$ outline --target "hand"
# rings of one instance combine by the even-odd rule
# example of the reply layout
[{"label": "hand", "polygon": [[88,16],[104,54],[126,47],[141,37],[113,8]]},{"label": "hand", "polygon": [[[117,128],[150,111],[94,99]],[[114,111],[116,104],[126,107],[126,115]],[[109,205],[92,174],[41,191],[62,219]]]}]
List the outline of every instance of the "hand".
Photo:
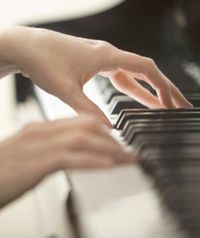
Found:
[{"label": "hand", "polygon": [[[157,108],[173,108],[180,107],[187,108],[192,106],[184,97],[180,91],[176,87],[166,76],[162,74],[155,64],[153,60],[142,56],[123,51],[106,42],[96,40],[92,40],[75,37],[47,30],[21,27],[11,27],[4,35],[5,43],[3,49],[7,49],[4,55],[5,59],[18,67],[22,73],[32,79],[33,82],[48,92],[58,97],[72,107],[78,112],[87,112],[95,114],[104,123],[111,125],[101,110],[83,94],[83,88],[84,84],[89,81],[92,77],[98,73],[109,76],[116,88],[132,97],[148,107]],[[145,81],[153,87],[157,93],[158,97],[154,96],[147,90],[142,87],[135,79],[136,78]]]},{"label": "hand", "polygon": [[11,138],[1,143],[0,144],[0,207],[1,207],[18,197],[25,192],[33,187],[49,174],[61,169],[78,168],[106,168],[118,163],[128,162],[133,161],[133,157],[125,152],[121,147],[95,119],[87,116],[65,120],[59,120],[51,122],[37,123],[28,125],[17,134]]}]

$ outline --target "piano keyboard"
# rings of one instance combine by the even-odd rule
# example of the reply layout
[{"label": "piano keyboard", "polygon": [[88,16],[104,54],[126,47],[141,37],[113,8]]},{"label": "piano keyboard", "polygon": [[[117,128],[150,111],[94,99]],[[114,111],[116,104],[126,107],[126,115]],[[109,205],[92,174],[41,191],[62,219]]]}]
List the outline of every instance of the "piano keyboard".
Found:
[{"label": "piano keyboard", "polygon": [[178,109],[168,110],[158,109],[154,110],[148,109],[134,100],[117,91],[106,78],[97,77],[96,82],[104,101],[109,109],[110,118],[115,118],[114,126],[127,145],[129,145],[138,156],[140,165],[145,172],[153,178],[155,184],[155,188],[158,190],[163,202],[166,206],[174,215],[180,226],[190,238],[198,238],[200,235],[200,208],[198,195],[200,192],[200,105],[200,95],[188,93],[187,97],[191,103],[195,106],[193,109]]},{"label": "piano keyboard", "polygon": [[[115,89],[106,78],[99,76],[85,87],[85,92],[106,114],[114,126],[113,135],[124,145],[138,154],[139,163],[106,171],[68,171],[67,177],[69,181],[72,201],[70,211],[73,222],[73,228],[76,232],[75,238],[130,238],[134,237],[147,238],[161,237],[166,238],[183,238],[187,237],[196,238],[200,235],[200,218],[198,198],[200,179],[199,159],[200,153],[200,108],[200,98],[195,87],[195,94],[184,92],[195,107],[191,109],[178,109],[168,110],[158,109],[154,110],[148,109]],[[37,88],[36,93],[42,110],[46,119],[53,119],[72,116],[75,114],[70,108],[59,100]],[[161,198],[162,206],[159,201]],[[122,217],[126,217],[123,221]]]}]

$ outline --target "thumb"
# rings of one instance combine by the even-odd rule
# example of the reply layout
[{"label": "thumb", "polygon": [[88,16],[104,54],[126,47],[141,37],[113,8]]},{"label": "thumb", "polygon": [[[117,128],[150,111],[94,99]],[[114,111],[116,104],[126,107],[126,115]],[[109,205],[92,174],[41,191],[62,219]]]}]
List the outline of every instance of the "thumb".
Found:
[{"label": "thumb", "polygon": [[72,105],[73,109],[79,113],[88,113],[97,117],[100,121],[102,123],[106,125],[110,128],[112,127],[112,125],[106,116],[98,106],[94,103],[81,91],[78,92],[80,93],[76,93],[76,97],[71,100],[70,105],[71,107]]}]

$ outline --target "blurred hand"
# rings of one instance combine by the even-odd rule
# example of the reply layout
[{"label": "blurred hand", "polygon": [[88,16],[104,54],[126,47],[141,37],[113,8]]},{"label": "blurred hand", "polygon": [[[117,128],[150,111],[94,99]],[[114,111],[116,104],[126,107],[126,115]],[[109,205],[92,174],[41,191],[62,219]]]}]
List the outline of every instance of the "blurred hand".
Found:
[{"label": "blurred hand", "polygon": [[[11,27],[4,31],[4,39],[3,49],[5,50],[4,59],[6,62],[10,62],[11,66],[18,68],[23,74],[30,78],[36,84],[48,92],[58,97],[68,104],[78,112],[87,112],[95,114],[104,123],[110,126],[109,122],[103,113],[94,103],[89,100],[83,92],[83,87],[85,83],[98,73],[102,74],[109,77],[116,88],[137,100],[148,107],[155,108],[180,108],[188,108],[192,106],[184,97],[180,91],[176,87],[158,68],[152,59],[127,52],[121,50],[106,42],[75,37],[47,30],[21,27]],[[157,97],[153,95],[136,81],[135,78],[145,81],[153,87],[157,93]]]},{"label": "blurred hand", "polygon": [[14,136],[0,143],[0,207],[5,205],[33,187],[49,174],[62,169],[87,168],[106,168],[118,163],[124,163],[133,161],[132,157],[124,151],[121,147],[98,122],[97,124],[96,118],[86,116],[82,117],[65,120],[58,120],[51,122],[37,123],[31,124],[27,126]]}]

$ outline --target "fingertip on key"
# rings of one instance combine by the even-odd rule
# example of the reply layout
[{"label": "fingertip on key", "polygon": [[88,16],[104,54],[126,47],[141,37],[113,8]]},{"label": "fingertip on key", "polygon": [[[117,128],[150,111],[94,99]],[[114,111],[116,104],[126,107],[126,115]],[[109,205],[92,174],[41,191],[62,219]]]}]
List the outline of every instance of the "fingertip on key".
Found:
[{"label": "fingertip on key", "polygon": [[194,107],[193,104],[192,105],[189,101],[186,106],[187,106],[188,110],[189,109]]}]

